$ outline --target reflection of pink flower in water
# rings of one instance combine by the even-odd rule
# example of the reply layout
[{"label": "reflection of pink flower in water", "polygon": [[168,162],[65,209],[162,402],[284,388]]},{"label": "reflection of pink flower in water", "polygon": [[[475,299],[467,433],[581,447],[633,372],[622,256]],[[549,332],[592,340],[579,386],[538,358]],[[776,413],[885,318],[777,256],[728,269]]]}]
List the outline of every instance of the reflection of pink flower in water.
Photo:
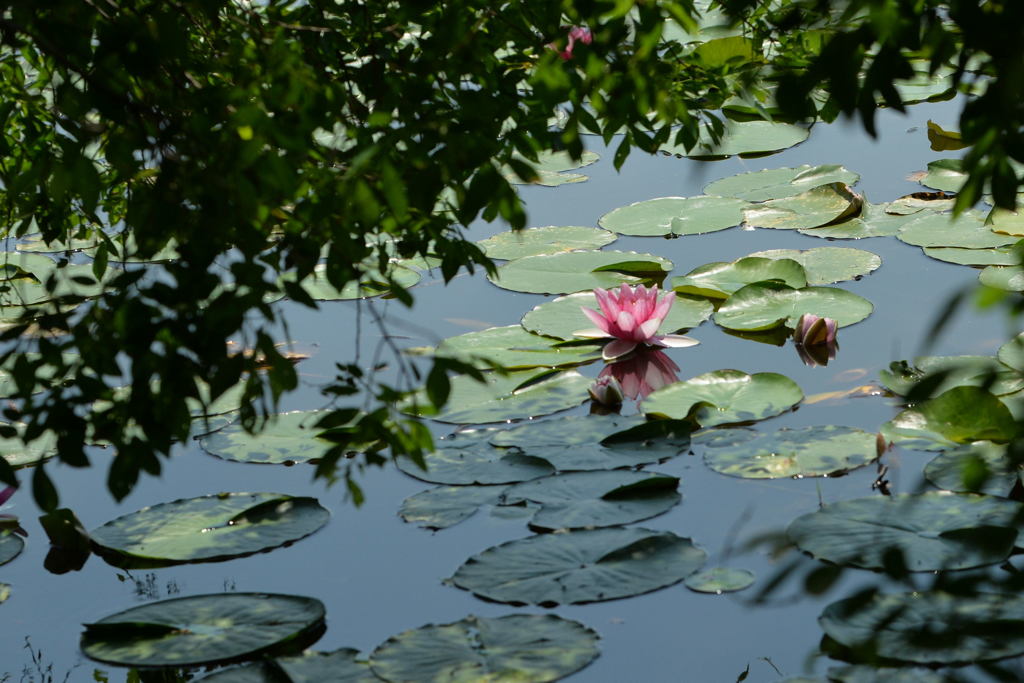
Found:
[{"label": "reflection of pink flower in water", "polygon": [[836,339],[838,327],[837,321],[826,317],[822,317],[812,314],[805,314],[800,317],[794,330],[793,337],[799,357],[807,366],[826,366],[830,360],[835,358],[838,347]]},{"label": "reflection of pink flower in water", "polygon": [[618,290],[595,289],[594,294],[600,307],[600,312],[581,306],[583,313],[599,328],[579,331],[575,335],[590,338],[614,338],[604,348],[602,354],[606,361],[624,356],[641,344],[663,347],[688,347],[700,342],[685,336],[672,334],[658,335],[657,331],[671,308],[675,298],[674,292],[667,292],[659,301],[657,285],[648,289],[645,285],[631,286],[623,283]]},{"label": "reflection of pink flower in water", "polygon": [[680,368],[663,351],[655,349],[651,350],[641,350],[627,358],[607,364],[600,374],[598,378],[613,377],[621,385],[623,394],[630,399],[641,400],[655,390],[672,383],[678,379],[677,373]]},{"label": "reflection of pink flower in water", "polygon": [[[578,41],[584,44],[591,44],[593,36],[589,28],[576,26],[572,26],[568,33],[568,42],[566,48],[558,53],[559,57],[564,60],[570,60],[573,56],[574,45]],[[557,49],[554,44],[548,44],[550,48]]]}]

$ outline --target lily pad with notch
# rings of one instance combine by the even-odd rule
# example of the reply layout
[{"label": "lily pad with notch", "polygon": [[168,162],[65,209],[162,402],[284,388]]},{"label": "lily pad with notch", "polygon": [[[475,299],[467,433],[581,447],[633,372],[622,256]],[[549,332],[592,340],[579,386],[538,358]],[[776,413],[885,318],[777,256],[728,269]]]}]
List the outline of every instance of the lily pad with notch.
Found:
[{"label": "lily pad with notch", "polygon": [[732,369],[711,372],[655,390],[640,405],[647,416],[680,420],[691,419],[703,427],[760,420],[780,414],[792,408],[803,399],[803,392],[794,381],[780,374],[766,372],[751,374]]},{"label": "lily pad with notch", "polygon": [[511,541],[488,549],[468,559],[447,582],[486,599],[510,604],[534,604],[544,606],[597,602],[641,595],[677,583],[701,568],[706,560],[706,553],[690,540],[665,531],[654,531],[637,527],[621,528],[610,528],[538,535]]},{"label": "lily pad with notch", "polygon": [[957,386],[969,386],[984,387],[997,396],[1011,394],[1024,388],[1024,372],[1008,367],[993,356],[922,356],[915,358],[912,365],[902,361],[891,363],[889,369],[880,371],[880,380],[887,389],[900,396],[906,396],[916,389],[918,401],[923,398],[924,382],[928,382],[928,396],[935,396]]},{"label": "lily pad with notch", "polygon": [[920,450],[945,450],[983,439],[1005,444],[1018,435],[1017,423],[1007,406],[990,392],[975,386],[957,386],[905,410],[881,426],[880,432],[886,440],[902,447]]},{"label": "lily pad with notch", "polygon": [[810,229],[842,222],[860,214],[863,198],[843,183],[837,182],[819,186],[793,196],[769,200],[746,209],[743,213],[744,224],[750,226],[775,229]]},{"label": "lily pad with notch", "polygon": [[802,234],[815,237],[830,239],[860,239],[895,235],[907,223],[916,217],[912,215],[888,214],[889,203],[873,204],[865,200],[863,204],[859,215],[835,224],[798,230]]},{"label": "lily pad with notch", "polygon": [[594,250],[599,249],[615,241],[618,237],[613,233],[603,229],[581,226],[547,226],[515,231],[505,231],[477,243],[490,258],[509,260],[535,255],[558,253],[579,250]]},{"label": "lily pad with notch", "polygon": [[713,196],[698,196],[694,197],[662,197],[635,203],[615,209],[599,218],[599,223],[602,227],[620,234],[639,236],[673,236],[702,234],[719,231],[740,225],[743,220],[743,210],[751,205],[743,199]]},{"label": "lily pad with notch", "polygon": [[924,255],[937,260],[962,265],[983,267],[988,266],[1021,266],[1021,255],[1020,248],[1015,244],[1010,246],[981,249],[974,249],[959,247],[923,247]]},{"label": "lily pad with notch", "polygon": [[502,326],[468,333],[443,340],[436,348],[434,355],[444,357],[452,357],[473,363],[484,370],[497,365],[512,369],[520,369],[544,367],[560,367],[584,364],[601,359],[601,348],[600,344],[560,345],[550,338],[531,333],[520,325]]},{"label": "lily pad with notch", "polygon": [[609,288],[624,284],[658,284],[673,267],[670,260],[650,254],[609,250],[605,251],[577,251],[529,256],[514,260],[498,268],[496,275],[488,275],[488,279],[499,287],[519,292],[549,294],[562,294],[593,289],[597,287]]},{"label": "lily pad with notch", "polygon": [[568,152],[562,151],[545,151],[538,154],[537,162],[527,159],[521,155],[516,155],[520,162],[530,165],[536,174],[536,178],[531,180],[521,178],[510,166],[502,167],[502,174],[513,184],[531,184],[552,187],[570,183],[576,183],[588,180],[588,175],[568,172],[593,164],[601,158],[597,153],[585,150],[579,160],[574,160]]},{"label": "lily pad with notch", "polygon": [[497,505],[505,486],[479,486],[463,485],[461,486],[440,486],[412,495],[404,500],[399,510],[399,516],[405,521],[427,529],[437,530],[447,528],[461,522],[475,514],[482,505]]},{"label": "lily pad with notch", "polygon": [[694,146],[688,149],[685,144],[677,144],[663,145],[660,149],[663,153],[695,158],[721,158],[736,155],[743,157],[771,154],[794,146],[809,138],[809,128],[785,123],[759,120],[747,122],[726,121],[724,132],[719,141],[715,142],[707,125],[702,126],[699,138]]},{"label": "lily pad with notch", "polygon": [[434,451],[424,455],[426,469],[420,469],[410,458],[399,458],[395,461],[399,469],[412,477],[433,483],[462,486],[474,484],[481,485],[507,484],[530,480],[555,473],[555,467],[543,458],[526,454],[517,448],[498,448],[490,444],[490,439],[503,430],[492,428],[466,430],[438,440]]},{"label": "lily pad with notch", "polygon": [[719,308],[713,318],[719,326],[732,330],[753,331],[767,330],[781,326],[792,328],[803,314],[811,314],[836,320],[840,328],[851,325],[866,319],[874,309],[870,301],[843,289],[830,287],[806,287],[798,290],[779,282],[760,282],[745,286],[730,296]]},{"label": "lily pad with notch", "polygon": [[708,444],[704,452],[704,461],[712,469],[722,474],[744,478],[761,479],[796,478],[840,475],[873,462],[878,456],[876,443],[877,435],[856,428],[833,425],[794,428],[785,428],[769,433],[759,432],[752,438],[725,445]]},{"label": "lily pad with notch", "polygon": [[924,247],[956,247],[977,249],[1003,247],[1016,243],[1020,238],[1013,236],[997,234],[985,222],[985,214],[978,212],[968,212],[955,218],[949,213],[929,213],[906,223],[897,234],[898,239],[909,244]]},{"label": "lily pad with notch", "polygon": [[239,462],[263,464],[277,464],[316,463],[333,446],[333,442],[316,437],[319,430],[315,424],[330,411],[295,411],[274,415],[259,433],[250,434],[238,423],[231,424],[200,439],[200,445],[206,452],[220,458]]},{"label": "lily pad with notch", "polygon": [[854,184],[861,178],[858,174],[838,165],[827,165],[811,166],[807,164],[793,168],[777,168],[739,174],[715,181],[706,186],[704,190],[705,194],[739,198],[751,201],[761,201],[791,197],[820,186],[832,183]]},{"label": "lily pad with notch", "polygon": [[748,256],[773,259],[791,259],[802,265],[806,273],[808,285],[826,285],[849,280],[855,280],[876,270],[882,265],[881,257],[871,252],[847,247],[820,247],[803,250],[791,249],[775,249],[756,252]]},{"label": "lily pad with notch", "polygon": [[[573,334],[578,331],[594,327],[594,323],[581,311],[583,307],[599,312],[600,308],[592,291],[586,291],[559,297],[551,301],[540,304],[524,315],[521,324],[525,329],[535,333],[564,340],[580,339]],[[696,327],[709,318],[714,308],[709,302],[680,296],[676,296],[670,309],[658,330],[658,334],[674,333],[686,329]]]},{"label": "lily pad with notch", "polygon": [[807,275],[803,266],[795,260],[782,258],[745,257],[732,262],[719,262],[709,263],[698,267],[683,276],[672,278],[671,285],[674,291],[684,295],[705,297],[713,299],[724,299],[748,284],[773,280],[781,282],[795,289],[804,288],[807,284]]},{"label": "lily pad with notch", "polygon": [[159,504],[119,517],[90,532],[96,552],[113,565],[134,568],[162,567],[185,563],[221,561],[268,550],[292,543],[317,531],[327,523],[331,514],[313,498],[291,496],[275,493],[223,493]]}]

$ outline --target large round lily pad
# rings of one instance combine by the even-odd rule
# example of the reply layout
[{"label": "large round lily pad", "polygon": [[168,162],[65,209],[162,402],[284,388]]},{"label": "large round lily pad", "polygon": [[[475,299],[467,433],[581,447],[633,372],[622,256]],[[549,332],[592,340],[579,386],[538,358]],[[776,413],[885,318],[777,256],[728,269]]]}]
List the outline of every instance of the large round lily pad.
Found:
[{"label": "large round lily pad", "polygon": [[656,284],[673,268],[672,262],[656,255],[609,250],[605,251],[579,251],[531,256],[517,259],[499,267],[496,276],[488,276],[491,282],[500,287],[521,292],[546,294],[575,292],[599,287],[609,288],[624,284]]},{"label": "large round lily pad", "polygon": [[448,581],[452,584],[490,600],[515,604],[535,604],[545,606],[586,603],[635,596],[674,584],[701,568],[706,560],[706,553],[687,539],[668,532],[631,527],[600,529],[534,536],[505,543],[488,549],[466,561]]},{"label": "large round lily pad", "polygon": [[21,537],[13,533],[0,534],[0,565],[3,565],[15,559],[22,551],[24,547],[24,542]]},{"label": "large round lily pad", "polygon": [[802,265],[806,273],[808,285],[825,285],[859,278],[872,272],[882,265],[881,258],[872,252],[858,249],[841,247],[821,247],[804,250],[790,249],[775,249],[756,252],[748,256],[773,259],[791,259]]},{"label": "large round lily pad", "polygon": [[[832,639],[850,648],[863,649],[883,658],[933,665],[983,661],[1024,654],[1024,632],[1014,627],[1024,620],[1024,599],[1020,595],[987,593],[973,596],[955,596],[941,591],[894,594],[877,594],[866,600],[860,597],[850,598],[833,603],[826,607],[819,619],[822,628]],[[997,625],[1005,625],[994,635],[993,628]]]},{"label": "large round lily pad", "polygon": [[718,447],[709,444],[704,454],[704,461],[712,469],[723,474],[744,478],[765,479],[838,475],[868,464],[877,458],[876,434],[849,427],[829,425],[789,429],[785,428],[769,433],[758,433],[756,437],[738,444]]},{"label": "large round lily pad", "polygon": [[825,165],[817,166],[803,165],[795,168],[785,168],[767,169],[735,175],[715,181],[706,186],[704,190],[706,194],[740,198],[752,201],[760,201],[790,197],[820,186],[832,183],[855,184],[861,176],[838,165]]},{"label": "large round lily pad", "polygon": [[535,255],[558,253],[579,250],[595,250],[614,242],[617,238],[614,233],[596,228],[580,226],[547,226],[517,231],[507,231],[481,241],[478,244],[490,258],[509,260]]},{"label": "large round lily pad", "polygon": [[885,439],[907,448],[926,450],[943,450],[982,439],[1005,444],[1017,435],[1017,425],[1007,406],[988,391],[974,386],[958,386],[903,411],[891,420],[883,424],[880,431]]},{"label": "large round lily pad", "polygon": [[251,593],[226,593],[175,598],[134,607],[86,625],[81,641],[82,651],[92,659],[122,666],[184,667],[223,662],[243,657],[254,657],[283,644],[298,641],[322,629],[325,612],[323,604],[314,598],[286,595]]},{"label": "large round lily pad", "polygon": [[751,375],[738,370],[727,369],[710,372],[680,383],[676,383],[655,391],[641,404],[646,415],[676,419],[691,417],[703,427],[765,419],[787,411],[803,399],[803,393],[797,384],[787,377],[776,373],[758,373]]},{"label": "large round lily pad", "polygon": [[527,455],[518,449],[496,448],[490,444],[489,439],[501,430],[495,429],[465,430],[437,441],[436,450],[424,456],[426,469],[420,469],[410,458],[400,458],[395,461],[400,470],[411,476],[428,482],[453,485],[463,485],[476,484],[485,485],[515,483],[553,474],[556,469],[544,458]]},{"label": "large round lily pad", "polygon": [[902,227],[897,235],[898,239],[909,244],[925,247],[955,247],[979,249],[1007,246],[1018,241],[1018,237],[997,234],[985,223],[984,215],[970,212],[953,219],[951,214],[940,213],[936,214],[930,213],[907,223]]},{"label": "large round lily pad", "polygon": [[1022,479],[1021,467],[1013,464],[1008,457],[1006,446],[984,441],[979,441],[964,446],[946,451],[938,455],[925,466],[924,475],[933,484],[942,489],[960,492],[973,492],[1006,497]]},{"label": "large round lily pad", "polygon": [[[534,369],[501,375],[493,374],[487,376],[485,382],[479,382],[469,376],[461,375],[451,379],[451,389],[445,409],[439,414],[429,416],[438,421],[459,424],[478,424],[536,417],[564,410],[580,404],[588,398],[587,389],[592,381],[575,371],[566,371],[538,374]],[[417,413],[415,404],[407,403],[402,408],[408,412]],[[425,396],[419,396],[419,406],[426,405]]]},{"label": "large round lily pad", "polygon": [[677,490],[679,478],[643,471],[618,471],[576,472],[547,477],[511,486],[502,495],[503,505],[532,504],[540,506],[529,523],[532,530],[543,530],[593,528],[629,524],[663,514],[682,500]]},{"label": "large round lily pad", "polygon": [[906,568],[912,571],[931,571],[965,569],[999,563],[1009,555],[1017,537],[1024,505],[1010,500],[984,495],[933,491],[920,494],[898,494],[841,501],[799,517],[789,526],[788,535],[799,548],[819,559],[837,564],[872,569],[883,569],[895,553],[899,553]]},{"label": "large round lily pad", "polygon": [[373,674],[367,662],[358,660],[359,651],[351,648],[342,648],[331,652],[321,652],[307,651],[301,655],[289,657],[279,657],[270,661],[254,662],[222,670],[201,679],[201,683],[282,683],[280,676],[282,672],[287,676],[287,683],[380,683],[381,679]]},{"label": "large round lily pad", "polygon": [[555,346],[555,340],[527,332],[520,324],[472,332],[443,340],[436,348],[434,355],[459,358],[486,369],[495,364],[516,369],[577,365],[601,359],[601,347],[597,344],[562,346]]},{"label": "large round lily pad", "polygon": [[240,462],[266,464],[288,464],[317,462],[334,444],[329,440],[317,438],[316,434],[320,431],[315,425],[328,412],[324,411],[295,411],[274,416],[259,433],[248,434],[239,423],[231,424],[200,439],[200,445],[206,452],[221,458]]},{"label": "large round lily pad", "polygon": [[860,215],[834,224],[812,228],[798,230],[801,234],[828,239],[859,239],[895,235],[903,225],[916,218],[916,216],[887,213],[890,204],[872,204],[865,201],[862,206]]},{"label": "large round lily pad", "polygon": [[403,501],[399,514],[405,521],[425,528],[438,530],[452,526],[472,516],[482,505],[497,504],[505,486],[463,486],[440,486],[412,495]]},{"label": "large round lily pad", "polygon": [[643,201],[615,209],[600,218],[598,223],[604,228],[621,234],[643,236],[684,235],[702,234],[722,230],[739,225],[743,220],[743,209],[751,205],[746,200],[724,197],[699,196],[686,198],[680,197],[664,197]]},{"label": "large round lily pad", "polygon": [[871,302],[857,295],[842,289],[829,287],[807,287],[799,290],[777,282],[761,282],[745,286],[730,296],[720,307],[714,317],[717,324],[728,329],[750,331],[766,330],[781,326],[794,327],[802,315],[811,314],[836,320],[840,328],[854,324],[868,317],[874,308]]},{"label": "large round lily pad", "polygon": [[115,564],[119,560],[165,565],[179,563],[223,560],[275,548],[310,535],[327,523],[330,513],[313,498],[295,497],[274,493],[224,493],[154,505],[115,519],[90,532],[91,539],[106,557],[112,554]]},{"label": "large round lily pad", "polygon": [[533,181],[528,181],[521,178],[509,167],[503,168],[503,173],[508,180],[514,184],[524,184],[530,182],[534,184],[551,187],[564,184],[582,182],[588,180],[588,175],[567,172],[595,163],[600,157],[597,153],[585,150],[579,160],[574,160],[568,152],[560,151],[544,151],[539,154],[536,163],[519,155],[519,159],[533,167],[537,176]]},{"label": "large round lily pad", "polygon": [[516,683],[541,683],[557,680],[583,668],[598,656],[597,634],[580,623],[551,615],[514,615],[491,618],[471,616],[451,624],[429,625],[391,637],[372,654],[370,661],[373,671],[384,680],[399,683],[417,683],[423,681],[444,681],[448,683],[471,683],[485,681]]},{"label": "large round lily pad", "polygon": [[636,467],[663,461],[686,451],[690,442],[688,432],[657,434],[652,431],[661,425],[647,422],[640,416],[621,417],[617,415],[589,415],[585,416],[566,416],[538,422],[530,422],[514,428],[494,432],[491,440],[496,446],[513,447],[528,455],[537,456],[561,471],[584,471]]},{"label": "large round lily pad", "polygon": [[809,135],[809,129],[791,124],[763,121],[737,122],[727,121],[724,134],[718,142],[714,142],[706,125],[697,144],[689,150],[682,144],[665,145],[660,148],[662,152],[700,158],[705,157],[722,157],[735,155],[746,156],[758,156],[787,149],[806,140]]},{"label": "large round lily pad", "polygon": [[709,263],[698,267],[683,276],[672,278],[671,283],[672,289],[681,294],[700,296],[716,299],[724,299],[748,284],[765,281],[776,280],[796,289],[805,287],[808,283],[805,269],[799,262],[789,259],[746,257],[733,262],[719,262]]},{"label": "large round lily pad", "polygon": [[842,183],[832,183],[813,188],[794,196],[770,200],[746,209],[743,213],[744,223],[750,226],[777,229],[809,229],[836,223],[859,214],[863,200],[846,185]]},{"label": "large round lily pad", "polygon": [[[587,318],[581,309],[585,307],[599,312],[600,308],[592,291],[587,291],[563,296],[537,306],[526,314],[522,320],[522,326],[531,332],[564,340],[579,339],[574,336],[575,332],[594,327],[594,323]],[[709,318],[714,307],[708,302],[676,296],[672,307],[659,328],[658,333],[665,334],[696,327]]]}]

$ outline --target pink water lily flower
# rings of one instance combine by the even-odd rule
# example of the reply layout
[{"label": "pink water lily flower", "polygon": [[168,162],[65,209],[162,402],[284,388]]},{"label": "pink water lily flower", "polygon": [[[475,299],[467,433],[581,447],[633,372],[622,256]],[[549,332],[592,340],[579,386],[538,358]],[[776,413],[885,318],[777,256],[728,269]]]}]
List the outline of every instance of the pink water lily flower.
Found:
[{"label": "pink water lily flower", "polygon": [[835,358],[838,347],[836,339],[838,327],[837,321],[826,317],[822,317],[812,314],[805,314],[800,317],[794,330],[793,337],[800,358],[808,366],[825,366],[831,360]]},{"label": "pink water lily flower", "polygon": [[[593,36],[589,28],[577,26],[572,26],[568,33],[568,42],[566,48],[558,53],[559,57],[566,61],[572,59],[575,43],[578,41],[584,44],[591,44]],[[549,47],[556,49],[553,43]]]},{"label": "pink water lily flower", "polygon": [[675,300],[675,293],[669,292],[659,299],[658,286],[648,288],[643,285],[635,286],[623,284],[616,290],[595,289],[594,294],[600,307],[600,312],[581,306],[583,313],[599,328],[577,331],[574,335],[587,338],[614,338],[603,349],[602,356],[606,361],[624,356],[640,345],[681,348],[699,344],[697,340],[682,335],[666,334],[660,336],[657,332]]},{"label": "pink water lily flower", "polygon": [[616,377],[603,372],[588,389],[588,393],[594,402],[608,408],[613,408],[622,404],[624,398],[623,389]]}]

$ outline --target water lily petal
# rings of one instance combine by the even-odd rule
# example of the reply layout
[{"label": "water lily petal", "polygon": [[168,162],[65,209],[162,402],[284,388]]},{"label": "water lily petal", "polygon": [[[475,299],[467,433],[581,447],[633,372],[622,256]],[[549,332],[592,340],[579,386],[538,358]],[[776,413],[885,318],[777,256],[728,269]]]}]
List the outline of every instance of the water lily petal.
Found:
[{"label": "water lily petal", "polygon": [[675,348],[684,348],[700,344],[699,340],[697,340],[684,335],[670,334],[656,336],[652,338],[652,342],[656,342],[660,346]]},{"label": "water lily petal", "polygon": [[615,339],[603,347],[602,354],[602,358],[607,361],[622,357],[635,349],[637,345],[637,342],[621,339]]},{"label": "water lily petal", "polygon": [[572,332],[574,337],[596,339],[609,338],[610,334],[600,329],[592,328],[588,328]]},{"label": "water lily petal", "polygon": [[595,324],[604,333],[599,336],[613,336],[609,319],[603,316],[596,311],[585,307],[581,307],[582,312],[587,316],[589,320]]},{"label": "water lily petal", "polygon": [[643,324],[640,325],[638,332],[639,340],[645,342],[655,336],[659,326],[660,326],[661,320],[656,318],[647,319]]},{"label": "water lily petal", "polygon": [[637,326],[637,322],[631,313],[625,311],[621,311],[615,320],[616,325],[622,333],[629,335]]}]

